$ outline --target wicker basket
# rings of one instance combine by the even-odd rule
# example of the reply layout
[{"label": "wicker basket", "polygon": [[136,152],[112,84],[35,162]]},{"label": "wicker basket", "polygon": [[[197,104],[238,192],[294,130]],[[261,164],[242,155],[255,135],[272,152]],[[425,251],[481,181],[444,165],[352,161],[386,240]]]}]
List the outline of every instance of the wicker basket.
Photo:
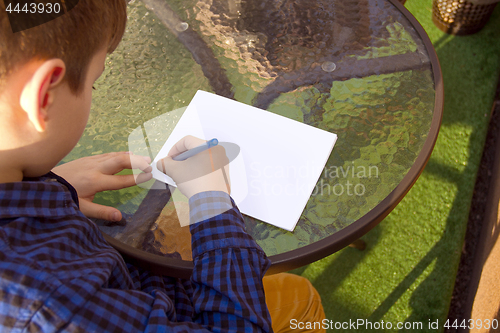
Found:
[{"label": "wicker basket", "polygon": [[489,19],[497,3],[483,5],[477,4],[462,0],[433,0],[433,22],[438,28],[447,33],[455,35],[466,35],[476,33],[482,29]]}]

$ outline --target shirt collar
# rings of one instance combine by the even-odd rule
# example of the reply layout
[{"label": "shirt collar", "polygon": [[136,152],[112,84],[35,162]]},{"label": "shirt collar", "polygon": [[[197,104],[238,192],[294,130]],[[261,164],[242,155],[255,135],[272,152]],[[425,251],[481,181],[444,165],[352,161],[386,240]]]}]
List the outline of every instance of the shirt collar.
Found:
[{"label": "shirt collar", "polygon": [[43,176],[35,178],[25,178],[22,182],[6,183],[0,183],[0,220],[21,217],[62,217],[74,212],[78,207],[78,197],[75,189],[65,180],[61,177],[51,172]]}]

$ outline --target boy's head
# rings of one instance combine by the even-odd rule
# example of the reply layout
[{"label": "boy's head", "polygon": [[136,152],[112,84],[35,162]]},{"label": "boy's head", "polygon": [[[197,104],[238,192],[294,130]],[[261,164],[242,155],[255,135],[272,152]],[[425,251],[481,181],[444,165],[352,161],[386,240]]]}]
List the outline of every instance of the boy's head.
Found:
[{"label": "boy's head", "polygon": [[[124,32],[126,20],[126,0],[79,0],[78,4],[66,14],[56,19],[36,27],[16,33],[12,32],[4,5],[0,0],[0,90],[11,72],[18,66],[22,65],[33,59],[43,59],[60,58],[66,63],[66,73],[63,81],[67,83],[74,94],[78,93],[81,87],[86,68],[95,52],[104,47],[109,54],[116,48]],[[44,3],[61,1],[48,0],[38,1],[29,1]]]},{"label": "boy's head", "polygon": [[[12,32],[3,1],[0,1],[0,182],[19,180],[19,177],[32,177],[39,176],[51,170],[74,146],[80,137],[85,127],[90,109],[92,85],[104,69],[105,56],[116,48],[124,32],[126,20],[126,0],[79,0],[78,4],[67,13],[53,20],[30,29],[15,33]],[[44,0],[43,3],[55,1]]]}]

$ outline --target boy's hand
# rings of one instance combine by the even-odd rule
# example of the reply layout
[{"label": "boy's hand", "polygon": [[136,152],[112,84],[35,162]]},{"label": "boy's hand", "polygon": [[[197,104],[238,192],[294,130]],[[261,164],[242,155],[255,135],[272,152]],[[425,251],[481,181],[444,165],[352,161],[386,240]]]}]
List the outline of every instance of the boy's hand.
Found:
[{"label": "boy's hand", "polygon": [[185,196],[189,198],[197,193],[208,191],[222,191],[230,194],[229,161],[226,155],[224,147],[219,145],[211,148],[183,161],[173,161],[173,157],[187,150],[198,146],[207,142],[206,141],[192,136],[186,136],[174,145],[166,157],[157,162],[157,169],[170,176],[176,183],[179,189]]},{"label": "boy's hand", "polygon": [[[97,204],[92,202],[96,193],[109,190],[116,190],[128,187],[148,181],[152,178],[150,163],[151,158],[136,155],[126,152],[120,152],[116,153],[110,153],[81,158],[61,165],[54,168],[53,171],[67,180],[77,191],[80,203],[80,209],[84,215],[90,218],[97,218],[112,221],[120,221],[122,218],[121,212],[115,208]],[[120,170],[137,168],[145,172],[138,175],[116,175]]]}]

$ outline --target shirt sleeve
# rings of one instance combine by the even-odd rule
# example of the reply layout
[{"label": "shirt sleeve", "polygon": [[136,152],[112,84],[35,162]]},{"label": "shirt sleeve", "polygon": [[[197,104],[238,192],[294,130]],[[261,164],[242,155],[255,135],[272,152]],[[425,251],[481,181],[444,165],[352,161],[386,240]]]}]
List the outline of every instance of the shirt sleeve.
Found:
[{"label": "shirt sleeve", "polygon": [[[243,218],[234,202],[227,193],[223,192],[210,191],[197,194],[190,198],[191,216],[191,221],[202,221],[191,225],[193,258],[194,266],[192,281],[195,287],[193,294],[193,303],[196,314],[196,322],[206,327],[210,327],[217,324],[222,331],[249,332],[271,332],[271,319],[265,301],[262,279],[270,263],[264,252],[246,231]],[[203,216],[209,216],[204,221]]]},{"label": "shirt sleeve", "polygon": [[[243,218],[234,202],[226,193],[212,191],[197,194],[190,199],[191,217],[199,222],[191,225],[193,258],[194,268],[190,283],[175,279],[155,275],[137,268],[137,272],[131,271],[133,280],[141,282],[136,286],[137,291],[130,290],[102,289],[96,292],[79,313],[73,317],[72,324],[97,332],[105,326],[105,331],[114,331],[117,327],[125,331],[148,332],[239,332],[272,332],[270,316],[266,305],[262,279],[270,263],[264,252],[246,232]],[[144,274],[139,278],[134,278],[133,274]]]}]

